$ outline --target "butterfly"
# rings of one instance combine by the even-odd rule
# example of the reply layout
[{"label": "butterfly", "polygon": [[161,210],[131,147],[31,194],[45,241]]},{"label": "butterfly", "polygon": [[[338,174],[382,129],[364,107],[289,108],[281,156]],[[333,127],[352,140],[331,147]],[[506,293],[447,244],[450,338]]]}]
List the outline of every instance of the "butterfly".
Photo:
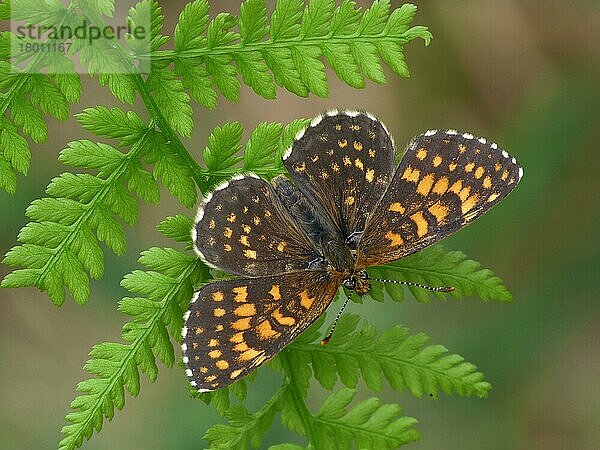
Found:
[{"label": "butterfly", "polygon": [[[309,126],[299,133],[283,157],[283,163],[290,177],[279,176],[268,182],[252,174],[239,175],[215,188],[199,209],[192,232],[195,251],[207,265],[238,276],[205,284],[196,292],[184,317],[183,340],[183,359],[190,384],[202,392],[224,387],[246,375],[274,356],[306,329],[327,309],[342,285],[360,295],[369,293],[371,283],[366,268],[386,264],[417,252],[469,224],[507,196],[522,178],[523,170],[516,160],[494,143],[456,130],[426,131],[411,141],[397,167],[393,140],[383,123],[365,112],[331,111],[312,120]],[[441,286],[432,290],[452,290]]]}]

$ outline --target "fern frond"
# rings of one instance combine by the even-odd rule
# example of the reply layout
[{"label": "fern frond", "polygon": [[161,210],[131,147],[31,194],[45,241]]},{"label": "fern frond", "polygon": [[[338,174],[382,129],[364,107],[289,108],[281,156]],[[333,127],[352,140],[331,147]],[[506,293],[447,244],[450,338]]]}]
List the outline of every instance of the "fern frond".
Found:
[{"label": "fern frond", "polygon": [[414,418],[400,416],[401,408],[395,404],[382,404],[380,399],[373,397],[361,402],[350,410],[346,410],[357,393],[352,389],[341,389],[326,399],[314,421],[316,437],[319,447],[326,448],[350,448],[354,445],[358,448],[394,449],[406,444],[420,439],[420,434],[412,426],[417,422]]},{"label": "fern frond", "polygon": [[278,0],[269,20],[263,0],[247,0],[241,4],[239,18],[223,12],[210,21],[208,0],[196,0],[186,5],[179,18],[174,37],[174,50],[157,50],[147,57],[164,63],[164,71],[173,62],[175,72],[194,100],[208,108],[217,106],[213,85],[228,99],[234,101],[238,100],[241,84],[238,77],[257,94],[268,99],[275,98],[277,85],[301,97],[306,97],[311,93],[321,97],[328,97],[328,84],[324,61],[331,67],[339,78],[354,88],[365,88],[365,78],[381,84],[386,82],[382,62],[400,76],[409,76],[402,49],[407,42],[421,37],[427,45],[432,37],[425,26],[409,27],[415,15],[416,6],[408,4],[390,11],[390,0],[376,0],[363,12],[353,1],[345,0],[337,8],[335,0],[311,0],[306,4],[301,0]]},{"label": "fern frond", "polygon": [[[123,120],[121,134],[121,139],[137,139],[128,153],[123,153],[109,145],[85,140],[72,142],[60,153],[59,160],[68,165],[97,171],[97,175],[65,173],[53,179],[45,191],[49,197],[33,201],[25,213],[32,221],[20,231],[18,238],[22,245],[16,246],[8,252],[3,262],[8,265],[26,267],[8,274],[1,283],[1,287],[14,287],[35,286],[47,293],[55,304],[60,305],[65,301],[65,286],[78,303],[86,303],[89,297],[89,286],[88,275],[97,279],[103,275],[103,253],[97,242],[102,241],[117,254],[123,254],[125,250],[125,240],[123,231],[115,216],[132,226],[137,218],[137,204],[129,190],[148,201],[157,202],[159,196],[157,183],[148,172],[141,167],[140,158],[148,144],[148,137],[151,132],[134,113],[115,113],[113,109],[112,116],[116,115]],[[84,111],[82,121],[88,129],[97,132],[102,129],[102,120],[111,114],[104,108],[95,108]],[[129,128],[132,134],[125,136],[124,128]],[[102,118],[95,127],[94,117]]]},{"label": "fern frond", "polygon": [[[176,360],[172,340],[179,341],[183,322],[182,315],[193,293],[193,284],[208,277],[208,270],[199,259],[170,248],[152,248],[143,252],[139,260],[148,270],[144,271],[136,270],[124,278],[121,285],[141,297],[124,297],[119,304],[119,310],[133,318],[123,326],[122,337],[125,343],[104,343],[94,346],[90,354],[91,358],[83,368],[93,377],[78,384],[77,388],[82,394],[73,401],[71,407],[75,410],[65,416],[69,424],[62,429],[64,436],[58,447],[65,450],[78,447],[96,431],[100,431],[105,418],[112,420],[115,409],[123,409],[125,402],[125,391],[136,397],[140,389],[140,370],[153,382],[158,372],[157,359],[170,368]],[[188,231],[193,224],[188,217],[187,223],[180,217],[167,219],[159,227],[171,235],[181,235],[184,224]]]},{"label": "fern frond", "polygon": [[[370,269],[369,272],[372,277],[400,281],[407,281],[434,286],[451,286],[456,289],[450,294],[456,297],[477,295],[483,301],[495,300],[505,302],[512,302],[512,296],[503,283],[491,270],[482,268],[480,263],[470,259],[463,253],[459,251],[445,251],[441,245],[435,245],[391,264]],[[404,287],[390,283],[383,283],[373,282],[373,288],[369,295],[376,300],[383,301],[383,291],[384,289],[394,301],[403,301]],[[428,303],[432,295],[444,300],[448,294],[440,292],[435,292],[411,286],[407,286],[411,293],[418,302]]]},{"label": "fern frond", "polygon": [[[288,347],[295,355],[301,353],[300,360],[311,364],[315,377],[324,388],[332,389],[338,379],[345,385],[352,388],[356,387],[360,376],[371,390],[378,391],[382,390],[382,375],[387,380],[392,388],[398,391],[408,389],[416,398],[426,394],[436,398],[438,389],[449,395],[454,392],[460,395],[486,397],[491,386],[473,364],[466,362],[460,355],[449,354],[447,349],[440,345],[427,345],[429,338],[423,333],[410,335],[408,330],[401,326],[395,326],[378,335],[374,327],[367,321],[363,321],[361,327],[357,329],[360,320],[358,315],[343,315],[339,322],[333,339],[325,346],[320,345],[319,341],[325,333],[315,326],[305,333]],[[344,337],[336,339],[335,335]]]},{"label": "fern frond", "polygon": [[289,386],[289,382],[284,382],[274,395],[258,410],[251,414],[244,408],[240,405],[236,405],[230,408],[225,412],[225,416],[230,424],[226,425],[218,424],[208,429],[204,437],[210,444],[210,448],[221,449],[238,449],[242,450],[259,447],[263,437],[271,425],[275,414],[279,408],[279,403]]},{"label": "fern frond", "polygon": [[[46,142],[48,135],[48,128],[43,116],[50,115],[61,121],[68,120],[70,109],[69,103],[77,103],[81,94],[81,85],[79,77],[75,72],[73,63],[64,56],[50,52],[35,57],[23,69],[8,62],[11,55],[11,46],[17,38],[13,33],[6,31],[0,33],[0,188],[13,195],[17,188],[17,173],[27,174],[31,159],[31,150],[26,137],[30,137],[33,142],[38,143]],[[33,73],[46,67],[48,74]]]}]

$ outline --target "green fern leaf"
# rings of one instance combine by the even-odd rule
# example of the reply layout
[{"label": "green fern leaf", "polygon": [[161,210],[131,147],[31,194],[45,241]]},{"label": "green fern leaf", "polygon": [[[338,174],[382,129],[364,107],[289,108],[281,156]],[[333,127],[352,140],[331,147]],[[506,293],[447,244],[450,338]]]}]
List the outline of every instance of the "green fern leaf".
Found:
[{"label": "green fern leaf", "polygon": [[370,398],[358,404],[353,409],[347,410],[357,391],[350,389],[341,389],[326,399],[314,420],[316,440],[321,448],[351,448],[353,443],[358,448],[369,448],[394,449],[400,446],[420,439],[420,435],[412,426],[417,422],[414,418],[400,416],[401,409],[397,404],[382,404],[379,398]]},{"label": "green fern leaf", "polygon": [[[328,84],[323,57],[334,70],[337,76],[352,87],[361,88],[365,86],[364,76],[377,83],[386,83],[381,60],[399,75],[409,76],[402,51],[403,45],[416,38],[422,38],[428,43],[431,35],[425,27],[407,27],[414,16],[415,8],[410,4],[390,12],[390,2],[377,0],[364,13],[356,8],[354,2],[346,0],[337,8],[335,0],[311,0],[306,4],[300,0],[278,0],[268,23],[263,0],[248,0],[240,5],[239,34],[234,31],[238,19],[226,13],[218,14],[206,27],[208,11],[205,2],[193,2],[180,16],[179,35],[193,37],[179,37],[175,51],[163,53],[158,57],[162,60],[175,62],[176,71],[195,100],[208,107],[215,107],[210,85],[212,81],[227,99],[235,101],[239,98],[240,83],[237,75],[260,96],[271,99],[276,95],[275,84],[305,98],[310,92],[324,98],[328,96]],[[192,26],[190,18],[198,16],[197,26]]]},{"label": "green fern leaf", "polygon": [[282,125],[278,123],[260,123],[253,132],[247,144],[244,152],[243,171],[253,172],[265,178],[271,178],[278,174],[279,170],[274,170],[273,166],[274,160],[277,156],[277,152],[279,148],[280,140],[283,129]]},{"label": "green fern leaf", "polygon": [[264,0],[248,0],[240,5],[240,19],[239,23],[240,35],[242,44],[248,44],[261,41],[268,33],[266,10]]},{"label": "green fern leaf", "polygon": [[190,137],[193,128],[192,109],[189,103],[191,98],[184,91],[182,82],[175,77],[175,72],[166,67],[159,67],[154,65],[150,76],[147,82],[147,86],[149,90],[153,95],[158,107],[165,116],[170,126],[177,132],[183,136]]},{"label": "green fern leaf", "polygon": [[118,108],[107,108],[103,106],[97,106],[92,108],[88,108],[76,115],[83,128],[94,133],[94,134],[120,140],[120,146],[124,147],[131,145],[142,136],[147,129],[147,126],[135,112],[131,111],[126,112]]},{"label": "green fern leaf", "polygon": [[150,132],[135,113],[97,107],[87,110],[78,117],[86,128],[97,133],[105,133],[111,119],[120,119],[120,126],[108,132],[109,136],[134,143],[129,153],[123,153],[109,145],[85,140],[72,142],[60,153],[59,160],[68,165],[97,171],[97,175],[64,173],[51,181],[46,190],[49,197],[33,201],[26,214],[32,221],[21,230],[18,239],[23,244],[10,249],[3,262],[9,265],[25,267],[7,275],[1,283],[1,287],[16,287],[35,286],[47,293],[55,304],[60,305],[65,301],[65,287],[79,304],[87,302],[90,294],[88,277],[99,278],[104,274],[103,253],[97,242],[103,240],[117,255],[125,252],[125,239],[122,227],[115,217],[132,226],[136,222],[138,207],[131,193],[135,193],[146,201],[155,202],[159,199],[158,187],[153,177],[141,167],[140,163]]},{"label": "green fern leaf", "polygon": [[[77,388],[82,394],[71,403],[73,411],[65,417],[69,424],[62,429],[64,437],[59,445],[61,449],[73,449],[81,445],[84,438],[88,440],[94,430],[101,430],[104,417],[111,420],[115,409],[123,409],[125,402],[125,389],[133,396],[138,396],[140,389],[140,369],[151,381],[155,381],[158,371],[156,359],[161,360],[168,368],[173,365],[176,358],[171,340],[179,341],[181,328],[183,324],[182,314],[193,292],[193,284],[208,277],[208,269],[196,258],[169,248],[152,248],[142,253],[140,261],[149,271],[135,271],[125,277],[121,284],[127,289],[144,297],[125,297],[119,304],[120,311],[131,316],[133,320],[124,325],[122,333],[123,343],[104,343],[94,346],[84,369],[93,377],[78,384]],[[160,228],[168,228],[184,220],[171,218],[161,224]]]},{"label": "green fern leaf", "polygon": [[[371,269],[370,273],[372,277],[400,281],[407,281],[434,286],[453,286],[456,290],[450,294],[456,297],[477,295],[483,301],[495,300],[506,302],[512,301],[512,296],[503,283],[490,269],[482,269],[480,263],[468,259],[466,255],[458,251],[445,252],[442,246],[438,245],[421,251],[391,264]],[[417,301],[427,303],[433,295],[444,300],[448,294],[426,290],[418,287],[408,286],[408,288]],[[402,286],[386,283],[383,287],[393,300],[402,302],[404,290]],[[381,291],[376,291],[370,295],[374,297],[381,295]],[[377,299],[382,300],[382,296]]]},{"label": "green fern leaf", "polygon": [[264,435],[271,426],[274,416],[279,407],[279,403],[288,388],[288,384],[284,383],[272,397],[258,410],[252,414],[240,405],[236,405],[227,409],[225,416],[230,424],[226,425],[219,424],[209,428],[204,437],[210,444],[210,448],[221,449],[241,449],[258,448]]},{"label": "green fern leaf", "polygon": [[[371,390],[378,391],[382,390],[382,376],[386,378],[392,388],[398,391],[408,389],[416,398],[427,394],[436,398],[438,389],[449,395],[453,392],[465,396],[486,397],[491,386],[473,364],[467,362],[459,355],[449,354],[447,349],[439,345],[427,346],[428,337],[423,334],[410,335],[406,328],[397,325],[378,335],[370,323],[364,321],[358,331],[359,315],[343,315],[338,323],[336,334],[327,346],[323,346],[314,338],[322,338],[324,332],[318,333],[317,324],[288,347],[295,357],[299,352],[305,362],[309,360],[316,378],[323,387],[332,389],[338,378],[345,385],[352,388],[356,387],[360,376]],[[342,340],[334,337],[344,336]]]}]

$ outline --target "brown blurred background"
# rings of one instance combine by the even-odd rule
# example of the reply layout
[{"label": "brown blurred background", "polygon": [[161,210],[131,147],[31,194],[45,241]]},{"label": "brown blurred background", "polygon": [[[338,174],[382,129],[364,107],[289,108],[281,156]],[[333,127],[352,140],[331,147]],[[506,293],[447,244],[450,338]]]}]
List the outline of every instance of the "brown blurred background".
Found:
[{"label": "brown blurred background", "polygon": [[[597,0],[561,1],[419,1],[415,24],[427,25],[435,36],[429,48],[416,41],[405,47],[412,78],[404,81],[387,71],[389,84],[381,86],[369,82],[361,92],[344,85],[330,72],[330,99],[301,99],[280,90],[276,103],[263,100],[244,87],[240,103],[231,104],[221,98],[215,113],[195,107],[195,133],[185,144],[197,159],[213,126],[238,119],[249,133],[260,121],[289,121],[298,117],[310,117],[331,107],[367,109],[386,123],[400,147],[417,133],[430,128],[456,128],[494,139],[518,158],[526,170],[519,188],[500,206],[444,243],[447,248],[461,250],[502,276],[515,298],[514,304],[485,304],[475,298],[422,305],[415,302],[351,305],[350,311],[365,316],[382,329],[398,323],[430,335],[433,343],[440,343],[478,365],[494,387],[487,400],[442,396],[439,400],[417,399],[385,389],[381,396],[387,402],[400,402],[406,415],[418,418],[423,440],[408,447],[415,449],[600,449],[600,160],[598,149],[600,133],[600,4]],[[92,284],[92,299],[84,309],[70,300],[60,309],[34,289],[0,290],[0,448],[55,448],[77,383],[88,376],[81,370],[93,343],[118,340],[125,317],[116,311],[116,303],[125,293],[118,281],[135,267],[139,251],[155,245],[170,245],[154,228],[163,217],[179,213],[191,214],[164,192],[159,206],[142,206],[136,230],[128,232],[128,254],[118,259],[107,250],[105,278]],[[90,449],[182,449],[203,448],[203,431],[219,420],[213,410],[188,397],[183,369],[161,369],[155,385],[144,381],[139,399],[127,398],[125,409],[83,448]],[[1,253],[15,245],[17,232],[26,222],[24,211],[32,200],[41,196],[50,179],[65,170],[56,156],[69,140],[93,137],[72,120],[63,124],[49,119],[49,141],[32,147],[33,159],[29,177],[20,177],[18,193],[13,197],[0,192]],[[84,96],[72,110],[73,114],[91,105],[118,105],[117,101],[94,81],[83,75]],[[278,376],[262,369],[250,395],[249,406],[256,409],[270,393]],[[170,35],[185,1],[165,1],[166,29]],[[264,446],[297,438],[276,424],[264,440]],[[213,2],[213,11],[239,11],[239,1]],[[316,389],[309,405],[315,410],[321,402],[323,391]],[[9,272],[7,266],[0,266],[0,276]]]}]

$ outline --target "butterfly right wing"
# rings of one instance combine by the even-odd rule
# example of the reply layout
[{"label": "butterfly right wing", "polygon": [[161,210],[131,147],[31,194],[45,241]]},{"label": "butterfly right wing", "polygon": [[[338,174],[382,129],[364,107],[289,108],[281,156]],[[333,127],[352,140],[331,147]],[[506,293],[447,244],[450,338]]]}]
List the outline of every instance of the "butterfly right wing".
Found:
[{"label": "butterfly right wing", "polygon": [[373,265],[383,265],[411,254],[445,237],[472,222],[498,203],[512,191],[524,172],[515,159],[495,144],[467,133],[460,133],[454,130],[442,131],[432,130],[422,134],[412,141],[402,159],[394,176],[381,200],[369,218],[357,250],[357,270]]},{"label": "butterfly right wing", "polygon": [[221,280],[204,285],[195,295],[185,316],[185,325],[182,332],[184,360],[190,383],[201,391],[211,391],[228,385],[249,373],[274,356],[307,328],[322,314],[332,301],[342,281],[339,274],[334,272],[305,270],[274,276],[244,279]]}]

